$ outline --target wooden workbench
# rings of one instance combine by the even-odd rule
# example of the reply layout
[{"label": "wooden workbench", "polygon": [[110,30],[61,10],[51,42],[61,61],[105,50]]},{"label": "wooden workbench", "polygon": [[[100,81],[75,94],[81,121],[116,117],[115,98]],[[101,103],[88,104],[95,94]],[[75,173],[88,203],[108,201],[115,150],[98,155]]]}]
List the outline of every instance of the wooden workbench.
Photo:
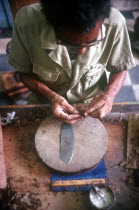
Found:
[{"label": "wooden workbench", "polygon": [[[92,209],[89,200],[89,196],[88,192],[60,192],[56,193],[51,191],[51,175],[52,171],[41,161],[35,149],[34,138],[35,133],[41,121],[51,113],[49,106],[45,105],[39,106],[0,106],[0,115],[5,118],[6,113],[14,111],[16,112],[16,119],[12,121],[12,123],[3,127],[4,150],[8,183],[6,192],[7,194],[7,201],[12,208],[22,210],[26,209],[41,210],[88,210]],[[133,210],[138,209],[139,203],[139,189],[134,186],[134,178],[133,171],[124,170],[120,165],[126,157],[126,146],[127,126],[128,122],[125,120],[116,119],[108,120],[104,119],[103,122],[108,134],[108,140],[109,142],[107,151],[104,158],[106,165],[108,177],[108,182],[111,188],[115,191],[116,197],[116,202],[112,210],[126,210],[131,209]],[[139,104],[115,104],[113,107],[113,112],[139,112]],[[82,104],[80,107],[84,107]]]}]

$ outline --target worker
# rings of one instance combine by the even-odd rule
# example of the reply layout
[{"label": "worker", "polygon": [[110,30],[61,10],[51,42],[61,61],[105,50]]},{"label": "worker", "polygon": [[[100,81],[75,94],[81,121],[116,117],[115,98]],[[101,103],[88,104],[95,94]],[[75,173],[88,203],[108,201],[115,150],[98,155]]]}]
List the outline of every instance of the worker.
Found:
[{"label": "worker", "polygon": [[[71,124],[81,120],[82,116],[73,104],[78,103],[88,103],[88,107],[83,116],[91,116],[97,118],[102,118],[111,111],[114,100],[121,88],[125,79],[127,70],[135,66],[132,54],[127,30],[125,20],[121,13],[116,9],[111,7],[111,0],[41,0],[40,3],[34,4],[23,8],[17,13],[14,26],[9,62],[19,73],[20,80],[32,91],[28,99],[29,103],[45,103],[50,102],[53,115],[57,118]],[[107,82],[106,71],[111,73]]]}]

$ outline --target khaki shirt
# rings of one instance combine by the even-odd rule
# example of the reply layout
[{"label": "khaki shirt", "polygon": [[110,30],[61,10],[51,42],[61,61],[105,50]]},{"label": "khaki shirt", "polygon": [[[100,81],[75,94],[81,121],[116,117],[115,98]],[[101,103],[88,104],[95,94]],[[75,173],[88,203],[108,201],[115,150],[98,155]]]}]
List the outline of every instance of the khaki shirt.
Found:
[{"label": "khaki shirt", "polygon": [[[38,78],[52,90],[65,97],[70,102],[86,102],[93,98],[93,96],[97,94],[105,88],[100,79],[106,70],[112,72],[116,72],[129,69],[134,67],[133,57],[131,51],[130,43],[126,26],[125,19],[117,9],[112,8],[109,19],[105,19],[102,26],[102,32],[104,40],[102,42],[95,46],[88,47],[84,54],[78,56],[73,67],[66,47],[57,44],[55,34],[53,28],[47,22],[41,10],[40,4],[34,4],[23,8],[17,13],[13,33],[12,43],[9,58],[9,62],[16,70],[27,73],[31,73],[32,72],[38,76]],[[98,39],[101,39],[101,33],[99,33]],[[34,94],[37,101],[39,97]],[[45,99],[44,101],[39,101],[39,103],[45,103]]]}]

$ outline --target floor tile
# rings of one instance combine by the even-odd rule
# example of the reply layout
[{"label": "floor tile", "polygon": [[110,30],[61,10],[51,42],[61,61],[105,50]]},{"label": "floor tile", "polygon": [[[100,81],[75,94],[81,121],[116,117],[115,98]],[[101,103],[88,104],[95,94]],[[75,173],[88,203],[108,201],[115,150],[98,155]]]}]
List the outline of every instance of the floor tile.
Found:
[{"label": "floor tile", "polygon": [[134,27],[135,19],[126,19],[126,23],[128,30],[133,32],[134,31]]},{"label": "floor tile", "polygon": [[134,19],[134,17],[132,11],[131,10],[129,11],[120,11],[126,19]]},{"label": "floor tile", "polygon": [[133,11],[132,14],[133,12],[133,14],[135,20],[138,16],[139,18],[139,11]]},{"label": "floor tile", "polygon": [[6,54],[2,54],[4,55],[0,55],[0,71],[11,71],[15,69],[10,65],[9,66],[8,59],[8,55]]},{"label": "floor tile", "polygon": [[133,88],[136,100],[139,102],[139,84],[137,85],[133,85]]},{"label": "floor tile", "polygon": [[0,39],[0,54],[6,54],[6,47],[8,43],[11,39],[12,38],[3,38],[5,39]]},{"label": "floor tile", "polygon": [[139,4],[139,2],[138,1],[124,0],[112,0],[112,5],[120,10],[132,10],[136,8],[137,8],[137,7]]},{"label": "floor tile", "polygon": [[121,90],[115,100],[115,102],[136,102],[136,100],[132,86],[123,86]]},{"label": "floor tile", "polygon": [[119,9],[120,10],[134,10],[139,8],[139,0],[112,0],[112,5]]},{"label": "floor tile", "polygon": [[137,65],[137,66],[133,68],[129,71],[129,76],[130,74],[131,81],[133,85],[135,84],[139,84],[139,65]]},{"label": "floor tile", "polygon": [[127,71],[126,79],[125,80],[123,85],[125,86],[129,86],[132,85],[129,73],[129,71]]},{"label": "floor tile", "polygon": [[136,66],[137,65],[139,65],[139,55],[134,53],[133,54]]},{"label": "floor tile", "polygon": [[4,29],[6,28],[2,29],[1,29],[0,33],[0,37],[1,39],[6,38],[11,38],[12,36],[12,28],[9,29],[9,28]]},{"label": "floor tile", "polygon": [[134,11],[135,10],[139,9],[139,0],[136,0],[133,6]]}]

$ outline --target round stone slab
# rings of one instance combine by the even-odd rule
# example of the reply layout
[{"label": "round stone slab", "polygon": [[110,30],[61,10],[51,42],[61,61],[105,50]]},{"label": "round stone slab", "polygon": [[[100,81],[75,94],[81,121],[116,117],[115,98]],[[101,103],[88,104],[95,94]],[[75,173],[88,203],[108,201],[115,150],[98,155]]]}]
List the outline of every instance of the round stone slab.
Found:
[{"label": "round stone slab", "polygon": [[45,120],[44,119],[37,130],[35,137],[35,143],[36,149],[40,157],[46,165],[58,171],[66,173],[78,173],[87,171],[91,169],[97,165],[103,157],[106,151],[108,143],[108,139],[107,134],[105,128],[99,119],[93,118],[88,116],[80,121],[72,125],[74,130],[74,153],[72,158],[69,163],[65,163],[59,158],[60,154],[60,137],[61,127],[62,121],[58,120],[52,116],[48,116]]}]

